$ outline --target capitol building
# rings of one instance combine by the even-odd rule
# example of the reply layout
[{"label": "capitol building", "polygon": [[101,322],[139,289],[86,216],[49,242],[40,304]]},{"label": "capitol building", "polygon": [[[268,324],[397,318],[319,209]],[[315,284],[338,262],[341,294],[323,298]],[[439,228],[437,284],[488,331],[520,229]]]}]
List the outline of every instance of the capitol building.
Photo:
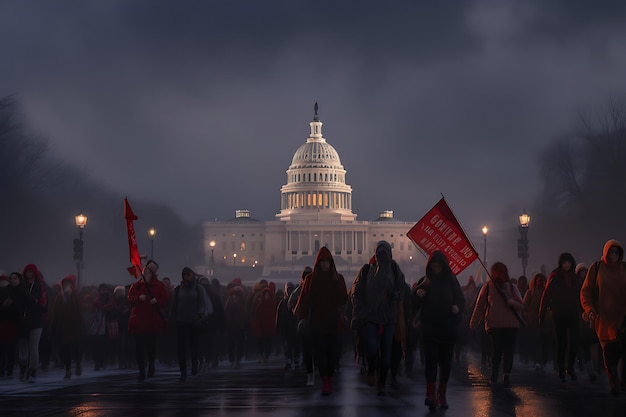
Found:
[{"label": "capitol building", "polygon": [[423,275],[425,259],[406,235],[416,221],[408,222],[395,219],[392,210],[381,211],[379,217],[370,221],[358,221],[352,206],[352,188],[347,182],[346,171],[335,148],[322,135],[322,125],[316,104],[313,119],[310,123],[310,134],[305,143],[297,149],[287,170],[286,184],[281,187],[280,212],[276,214],[274,220],[263,221],[254,219],[249,209],[236,210],[235,217],[228,220],[203,222],[204,260],[206,264],[201,270],[225,283],[238,276],[245,282],[251,282],[263,278],[276,283],[279,289],[287,281],[297,283],[305,266],[313,266],[317,252],[324,245],[332,252],[338,272],[343,274],[349,287],[363,264],[367,263],[374,253],[378,241],[385,240],[392,244],[394,258],[405,274],[407,282],[415,282]]}]

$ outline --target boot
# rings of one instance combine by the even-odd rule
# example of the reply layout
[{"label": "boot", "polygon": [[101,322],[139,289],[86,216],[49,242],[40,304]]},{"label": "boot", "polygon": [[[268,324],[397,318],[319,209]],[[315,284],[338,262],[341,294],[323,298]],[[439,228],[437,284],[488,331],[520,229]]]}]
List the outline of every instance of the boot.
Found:
[{"label": "boot", "polygon": [[377,394],[383,397],[386,393],[385,389],[386,385],[386,377],[387,371],[385,370],[381,370],[380,373],[378,380],[377,387]]},{"label": "boot", "polygon": [[449,407],[446,397],[447,385],[447,383],[439,382],[437,397],[437,401],[438,405],[442,409],[447,410]]},{"label": "boot", "polygon": [[76,370],[75,372],[76,376],[81,376],[82,374],[82,367],[80,363],[79,362],[76,366]]},{"label": "boot", "polygon": [[436,386],[435,382],[427,382],[427,390],[426,394],[425,405],[429,407],[430,411],[436,411],[437,407],[436,394]]},{"label": "boot", "polygon": [[306,386],[310,387],[315,385],[315,383],[314,372],[313,374],[312,372],[307,374],[307,381]]},{"label": "boot", "polygon": [[71,378],[71,370],[69,366],[67,367],[66,368],[66,372],[64,378],[66,380],[72,379]]},{"label": "boot", "polygon": [[31,369],[30,372],[30,378],[28,380],[29,383],[35,383],[36,381],[36,369]]},{"label": "boot", "polygon": [[608,368],[607,369],[607,374],[609,382],[610,394],[613,395],[619,395],[620,393],[620,388],[618,372],[617,367],[610,367]]},{"label": "boot", "polygon": [[151,363],[149,363],[148,373],[148,377],[154,377],[155,375],[155,366],[153,362]]},{"label": "boot", "polygon": [[506,373],[503,376],[503,386],[507,388],[511,386],[510,378],[510,374]]}]

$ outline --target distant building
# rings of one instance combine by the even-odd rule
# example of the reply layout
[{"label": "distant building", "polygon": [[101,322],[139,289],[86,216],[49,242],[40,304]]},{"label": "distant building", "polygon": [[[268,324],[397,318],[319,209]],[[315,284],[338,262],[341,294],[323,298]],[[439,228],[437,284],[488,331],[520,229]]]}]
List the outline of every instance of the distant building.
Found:
[{"label": "distant building", "polygon": [[314,118],[310,123],[310,136],[296,151],[287,172],[287,183],[281,187],[281,209],[273,221],[262,221],[252,218],[249,210],[237,210],[234,218],[222,221],[208,221],[204,223],[204,249],[207,275],[215,275],[223,284],[237,276],[249,282],[260,277],[279,283],[290,281],[297,282],[305,265],[313,266],[316,255],[320,247],[325,246],[329,248],[334,257],[337,268],[345,277],[348,287],[362,265],[368,262],[374,253],[378,241],[386,240],[393,246],[393,258],[399,263],[407,278],[407,282],[415,282],[423,273],[424,258],[405,234],[416,222],[406,222],[395,219],[391,210],[383,210],[377,219],[370,221],[356,221],[357,215],[352,212],[352,187],[346,183],[346,172],[334,147],[330,145],[322,135],[322,123],[319,118],[316,103]]}]

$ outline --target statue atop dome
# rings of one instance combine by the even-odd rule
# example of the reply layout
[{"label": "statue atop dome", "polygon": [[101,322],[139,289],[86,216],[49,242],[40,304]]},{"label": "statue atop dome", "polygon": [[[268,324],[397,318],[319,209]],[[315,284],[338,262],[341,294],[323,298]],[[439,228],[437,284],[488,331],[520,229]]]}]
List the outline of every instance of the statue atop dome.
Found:
[{"label": "statue atop dome", "polygon": [[319,107],[317,102],[315,102],[314,107],[314,121],[319,121],[318,111]]}]

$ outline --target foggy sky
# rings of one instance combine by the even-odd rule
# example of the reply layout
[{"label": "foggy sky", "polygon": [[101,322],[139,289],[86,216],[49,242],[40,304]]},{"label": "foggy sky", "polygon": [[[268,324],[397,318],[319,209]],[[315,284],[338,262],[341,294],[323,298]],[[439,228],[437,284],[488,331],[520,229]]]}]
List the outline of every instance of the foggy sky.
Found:
[{"label": "foggy sky", "polygon": [[610,97],[622,97],[626,91],[626,4],[622,2],[484,0],[439,2],[231,1],[197,1],[171,2],[147,0],[64,2],[35,1],[3,2],[0,6],[0,49],[4,58],[0,70],[0,95],[15,95],[33,129],[47,140],[53,154],[89,172],[92,178],[125,195],[171,205],[189,223],[233,217],[235,209],[249,209],[256,219],[271,220],[280,209],[280,190],[294,152],[307,138],[315,101],[319,103],[324,136],[336,148],[347,171],[346,182],[353,187],[353,208],[359,220],[373,220],[380,210],[392,209],[400,220],[418,220],[444,194],[471,237],[481,240],[480,228],[487,222],[493,237],[516,226],[518,213],[539,203],[537,153],[554,138],[577,127],[579,112],[604,104]]}]

